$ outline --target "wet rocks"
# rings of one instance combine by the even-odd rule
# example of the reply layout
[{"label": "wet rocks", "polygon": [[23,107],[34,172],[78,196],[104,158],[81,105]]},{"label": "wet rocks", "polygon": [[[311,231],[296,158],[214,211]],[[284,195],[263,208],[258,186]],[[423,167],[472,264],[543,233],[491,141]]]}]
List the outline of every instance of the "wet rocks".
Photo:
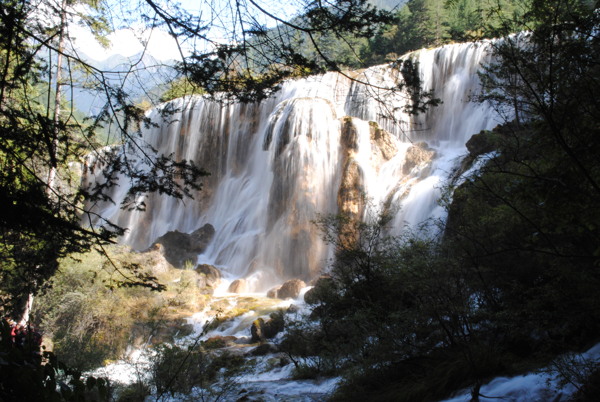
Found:
[{"label": "wet rocks", "polygon": [[406,175],[410,174],[415,167],[423,168],[430,164],[435,156],[435,151],[429,147],[425,142],[421,142],[413,145],[407,149],[406,153],[405,160],[402,170],[403,174]]},{"label": "wet rocks", "polygon": [[364,200],[362,194],[364,194],[364,174],[359,164],[355,159],[355,155],[358,150],[358,133],[351,117],[346,116],[342,122],[341,140],[342,152],[342,170],[340,186],[338,190],[337,201],[338,207],[341,213],[353,216],[360,216],[364,207]]},{"label": "wet rocks", "polygon": [[253,343],[257,342],[261,342],[267,339],[273,338],[280,332],[284,329],[284,321],[282,311],[277,313],[272,313],[269,320],[265,321],[263,318],[259,318],[254,321],[250,329],[251,335],[251,340]]},{"label": "wet rocks", "polygon": [[399,151],[393,139],[392,134],[380,128],[378,124],[374,121],[370,121],[369,124],[371,141],[376,145],[382,159],[387,161],[391,159]]},{"label": "wet rocks", "polygon": [[346,150],[357,151],[358,149],[358,133],[356,128],[350,116],[346,116],[342,119],[341,134],[341,142],[342,148]]},{"label": "wet rocks", "polygon": [[198,255],[205,251],[206,248],[212,239],[215,233],[214,227],[210,224],[206,224],[190,234],[180,232],[176,230],[172,231],[166,233],[155,241],[153,246],[159,244],[163,246],[164,256],[169,263],[178,268],[182,268],[188,262],[195,262]]},{"label": "wet rocks", "polygon": [[281,286],[277,286],[269,290],[266,294],[267,298],[277,298],[277,293]]},{"label": "wet rocks", "polygon": [[247,281],[244,279],[238,279],[233,281],[230,285],[228,289],[228,292],[233,293],[244,293],[248,292],[248,288]]},{"label": "wet rocks", "polygon": [[364,195],[365,191],[364,184],[364,174],[359,164],[353,159],[353,158],[347,157],[342,170],[342,178],[337,196],[337,204],[340,210],[344,213],[354,217],[359,217],[364,208]]},{"label": "wet rocks", "polygon": [[288,298],[297,299],[301,291],[306,285],[304,281],[297,279],[292,279],[287,281],[283,284],[281,286],[270,289],[267,293],[267,297],[272,298],[286,299]]},{"label": "wet rocks", "polygon": [[264,330],[265,322],[263,318],[257,318],[252,324],[250,329],[251,333],[251,341],[254,342],[258,342],[265,339],[264,332]]},{"label": "wet rocks", "polygon": [[222,276],[220,270],[213,266],[208,264],[200,264],[196,266],[195,270],[199,275],[198,283],[198,287],[205,288],[210,288],[214,289],[220,284]]},{"label": "wet rocks", "polygon": [[284,299],[289,298],[296,299],[299,295],[301,291],[306,285],[304,281],[297,279],[292,279],[285,282],[277,292],[277,298]]},{"label": "wet rocks", "polygon": [[217,349],[226,347],[234,345],[238,339],[234,336],[214,336],[207,339],[203,344],[205,348],[210,349]]},{"label": "wet rocks", "polygon": [[158,327],[152,328],[146,323],[136,323],[132,326],[130,338],[134,347],[140,347],[145,344],[158,345],[164,343],[172,343],[179,337],[188,335],[193,332],[193,326],[184,319],[182,318],[179,318],[167,321]]},{"label": "wet rocks", "polygon": [[253,349],[248,354],[248,355],[253,356],[263,356],[276,353],[278,350],[276,346],[270,343],[264,343],[259,345]]},{"label": "wet rocks", "polygon": [[470,139],[465,144],[471,156],[474,157],[487,153],[491,152],[498,148],[499,143],[497,134],[493,132],[485,130],[481,130],[480,133],[472,135]]}]

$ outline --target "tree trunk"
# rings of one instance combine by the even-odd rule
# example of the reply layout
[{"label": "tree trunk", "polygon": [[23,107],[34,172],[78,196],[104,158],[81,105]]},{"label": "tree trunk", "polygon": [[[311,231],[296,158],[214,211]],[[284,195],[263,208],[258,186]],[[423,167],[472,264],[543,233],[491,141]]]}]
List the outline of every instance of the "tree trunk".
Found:
[{"label": "tree trunk", "polygon": [[[58,163],[57,156],[57,152],[59,144],[59,132],[60,114],[61,110],[60,106],[62,81],[62,74],[63,52],[65,47],[66,17],[67,0],[63,0],[61,5],[60,16],[60,23],[58,36],[59,40],[56,68],[55,82],[55,90],[52,141],[48,150],[50,163],[48,173],[46,187],[46,194],[48,198],[52,198],[56,184],[56,178]],[[30,291],[28,295],[18,324],[26,325],[29,321],[31,311],[33,306],[34,294]]]},{"label": "tree trunk", "polygon": [[34,297],[33,293],[30,292],[28,295],[20,320],[19,319],[18,324],[25,326],[29,321],[31,311],[33,303]]},{"label": "tree trunk", "polygon": [[55,81],[56,81],[55,91],[53,125],[52,142],[49,150],[50,154],[50,165],[48,174],[46,191],[48,196],[52,196],[55,187],[57,168],[58,164],[57,159],[57,152],[59,144],[59,129],[61,108],[60,104],[62,92],[62,75],[63,53],[65,45],[66,12],[67,0],[62,0],[59,33],[58,35],[59,39],[57,57]]}]

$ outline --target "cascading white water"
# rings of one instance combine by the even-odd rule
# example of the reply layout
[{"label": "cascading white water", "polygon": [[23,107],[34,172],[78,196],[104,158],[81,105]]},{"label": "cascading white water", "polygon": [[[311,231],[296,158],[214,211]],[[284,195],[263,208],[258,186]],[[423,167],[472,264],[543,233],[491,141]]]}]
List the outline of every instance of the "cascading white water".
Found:
[{"label": "cascading white water", "polygon": [[[442,104],[417,117],[408,116],[401,110],[406,101],[403,95],[382,91],[376,87],[394,85],[400,74],[389,66],[376,66],[356,76],[358,80],[373,85],[368,86],[336,73],[287,82],[274,97],[259,104],[236,104],[223,106],[200,97],[180,99],[172,102],[180,111],[166,121],[156,109],[149,115],[157,125],[144,131],[144,139],[161,153],[194,161],[211,173],[202,190],[191,200],[179,201],[152,194],[146,198],[147,212],[127,212],[108,205],[97,205],[96,212],[129,230],[122,240],[140,250],[148,247],[156,238],[171,230],[190,232],[209,222],[216,228],[215,238],[198,261],[216,265],[232,276],[254,278],[254,290],[265,289],[288,278],[310,279],[324,269],[331,252],[312,223],[318,214],[336,213],[340,210],[359,210],[349,194],[363,192],[376,205],[384,202],[400,204],[394,223],[398,233],[406,224],[415,225],[431,216],[442,216],[443,211],[437,204],[440,187],[456,165],[458,158],[466,153],[465,142],[479,130],[492,128],[498,123],[496,113],[488,106],[469,102],[469,96],[480,87],[476,70],[488,55],[489,42],[449,45],[436,49],[418,51],[411,55],[418,63],[425,90],[434,89]],[[112,198],[118,202],[126,190],[127,182],[121,178],[121,188],[116,188]]]}]

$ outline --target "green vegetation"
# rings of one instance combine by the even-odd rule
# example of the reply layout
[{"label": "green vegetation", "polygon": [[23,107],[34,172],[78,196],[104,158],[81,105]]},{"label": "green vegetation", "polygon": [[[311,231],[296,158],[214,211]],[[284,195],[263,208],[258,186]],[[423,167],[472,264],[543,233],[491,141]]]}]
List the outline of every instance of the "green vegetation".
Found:
[{"label": "green vegetation", "polygon": [[198,285],[203,283],[199,279],[199,274],[192,270],[181,270],[170,267],[159,252],[135,253],[122,248],[111,247],[108,255],[119,269],[136,269],[141,274],[154,276],[166,287],[163,292],[155,292],[146,288],[115,286],[114,280],[120,278],[113,265],[109,264],[104,255],[94,252],[65,259],[61,263],[59,272],[53,277],[48,290],[40,296],[33,313],[39,327],[46,329],[45,337],[52,340],[54,352],[58,354],[63,362],[74,368],[87,370],[103,365],[106,361],[120,359],[129,345],[141,345],[147,343],[172,342],[176,336],[185,336],[191,329],[183,319],[203,308],[208,297]]},{"label": "green vegetation", "polygon": [[498,59],[481,73],[485,89],[480,99],[490,101],[510,120],[492,132],[482,132],[467,144],[470,151],[467,161],[485,158],[485,165],[461,183],[449,185],[446,203],[450,215],[446,223],[432,222],[421,231],[398,238],[386,236],[387,213],[376,214],[364,224],[343,216],[323,218],[319,223],[327,240],[335,245],[338,253],[329,278],[322,279],[306,299],[313,306],[310,324],[294,322],[282,346],[296,363],[301,375],[344,374],[345,380],[333,400],[390,400],[433,400],[442,398],[461,388],[470,388],[473,399],[478,401],[480,386],[495,376],[515,374],[549,365],[564,381],[577,385],[580,400],[593,400],[597,394],[599,363],[557,357],[564,353],[583,351],[599,341],[600,304],[600,186],[600,101],[598,14],[586,1],[535,1],[523,22],[535,28],[524,47],[520,36],[498,42],[495,51]]},{"label": "green vegetation", "polygon": [[[163,100],[189,93],[188,85],[212,95],[224,90],[230,98],[245,101],[262,100],[276,89],[281,80],[329,70],[362,67],[390,60],[417,48],[529,30],[527,47],[518,42],[523,36],[508,37],[496,44],[497,61],[481,71],[485,90],[480,99],[492,102],[508,118],[503,126],[471,143],[469,162],[488,154],[485,166],[462,183],[448,187],[449,220],[438,234],[436,224],[397,239],[385,235],[389,217],[385,211],[362,223],[343,217],[324,218],[319,224],[328,240],[338,248],[330,278],[323,278],[306,297],[313,308],[310,322],[287,322],[288,332],[280,345],[296,366],[299,378],[344,374],[345,380],[334,399],[427,400],[445,397],[458,388],[469,387],[476,401],[481,384],[496,375],[517,373],[552,363],[564,381],[577,385],[579,399],[597,396],[600,371],[595,363],[555,357],[567,351],[578,352],[597,342],[600,329],[600,141],[599,16],[596,2],[580,0],[483,1],[467,0],[411,0],[394,15],[373,10],[364,0],[335,1],[336,9],[308,1],[305,15],[274,30],[240,21],[241,32],[232,32],[230,44],[214,43],[179,65],[183,77],[164,95]],[[42,27],[36,24],[34,3],[1,1],[0,36],[0,305],[3,313],[27,321],[32,295],[41,295],[33,315],[64,360],[77,369],[87,369],[120,356],[128,344],[145,342],[150,337],[166,340],[185,330],[178,319],[204,305],[195,271],[160,269],[143,256],[112,249],[105,261],[89,250],[104,250],[124,229],[109,223],[94,229],[79,224],[88,213],[83,203],[107,199],[117,173],[131,178],[130,202],[143,192],[156,191],[181,198],[200,188],[196,180],[206,173],[193,164],[156,154],[136,142],[140,126],[146,122],[142,106],[133,104],[121,89],[111,87],[100,73],[69,54],[69,61],[101,79],[94,83],[108,97],[105,107],[85,126],[61,100],[61,65],[47,54],[64,51],[64,18],[70,1],[55,10],[62,23]],[[0,399],[61,400],[108,399],[106,382],[92,378],[85,380],[50,354],[10,345],[10,328],[3,323],[0,353]],[[160,393],[189,392],[191,387],[213,381],[220,370],[234,377],[241,364],[240,358],[166,346],[156,355],[153,384]],[[137,169],[139,159],[107,154],[107,183],[79,190],[68,165],[99,146],[95,134],[104,127],[118,127],[120,142],[140,151],[150,170]],[[182,14],[164,12],[154,1],[145,3],[181,38],[204,37],[205,22]],[[148,384],[139,383],[124,391],[122,398],[147,396]],[[95,34],[104,29],[91,18],[86,21]],[[189,376],[172,376],[181,369]],[[245,312],[243,305],[232,316]],[[132,203],[124,207],[144,208]]]},{"label": "green vegetation", "polygon": [[[208,352],[202,348],[183,348],[175,346],[160,346],[153,361],[151,380],[152,385],[156,387],[158,396],[169,394],[172,396],[178,392],[188,396],[194,387],[200,387],[201,399],[216,400],[226,397],[235,383],[235,378],[247,368],[247,362],[243,356],[225,352],[215,353]],[[213,386],[217,379],[224,380],[217,386]]]},{"label": "green vegetation", "polygon": [[195,87],[193,83],[188,80],[184,77],[182,77],[169,83],[167,88],[160,97],[160,102],[166,102],[178,98],[185,96],[192,95],[201,95],[206,92],[200,88]]},{"label": "green vegetation", "polygon": [[[100,218],[101,227],[91,228],[81,225],[82,217],[94,218],[86,208],[90,202],[110,199],[109,192],[117,173],[133,178],[132,194],[157,191],[180,197],[190,194],[190,190],[200,188],[196,180],[206,172],[185,161],[175,161],[135,143],[135,132],[144,118],[141,110],[130,104],[125,94],[113,92],[106,81],[96,84],[108,94],[114,94],[114,102],[92,121],[84,124],[76,118],[73,107],[68,107],[61,95],[67,86],[67,67],[84,66],[92,74],[92,69],[74,56],[60,53],[62,48],[66,49],[65,20],[67,14],[74,13],[74,2],[65,1],[53,11],[47,26],[38,25],[35,16],[37,5],[29,2],[2,1],[0,52],[0,235],[1,280],[0,305],[3,315],[10,315],[18,321],[27,321],[32,297],[45,287],[58,268],[58,261],[74,253],[81,253],[110,243],[125,230]],[[80,188],[68,164],[82,162],[82,156],[97,149],[96,129],[114,123],[116,118],[119,124],[121,142],[145,150],[141,153],[150,168],[148,172],[139,171],[139,159],[104,153],[100,156],[110,169],[105,181],[91,188]],[[123,272],[122,281],[157,289],[161,287],[150,277],[136,277],[134,272]],[[89,17],[84,19],[94,34],[101,33],[102,18],[91,11]],[[94,0],[91,9],[101,13],[102,7]],[[69,62],[61,63],[67,57]]]},{"label": "green vegetation", "polygon": [[[501,36],[507,32],[516,32],[531,28],[526,23],[524,18],[531,5],[531,1],[505,0],[410,0],[378,25],[374,25],[368,35],[354,32],[348,33],[332,32],[316,33],[310,37],[306,34],[296,33],[292,36],[295,47],[299,48],[299,53],[308,60],[324,59],[311,68],[312,71],[355,69],[397,60],[402,54],[422,48],[438,46],[454,42],[461,42]],[[337,60],[335,65],[327,64],[326,60]]]}]

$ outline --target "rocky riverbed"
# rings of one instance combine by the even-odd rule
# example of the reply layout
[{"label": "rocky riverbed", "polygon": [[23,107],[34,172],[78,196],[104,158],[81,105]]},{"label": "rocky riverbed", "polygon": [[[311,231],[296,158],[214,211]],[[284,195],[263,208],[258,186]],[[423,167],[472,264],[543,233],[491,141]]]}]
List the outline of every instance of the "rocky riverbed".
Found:
[{"label": "rocky riverbed", "polygon": [[[304,293],[311,288],[306,287],[294,298],[278,299],[259,293],[232,293],[228,291],[232,281],[222,280],[204,309],[188,317],[186,322],[194,328],[189,335],[177,338],[173,344],[153,344],[149,342],[129,351],[127,358],[110,364],[95,371],[95,375],[108,377],[115,386],[117,395],[131,392],[132,388],[143,386],[149,400],[202,400],[265,401],[317,401],[325,399],[334,389],[338,378],[308,379],[297,380],[294,376],[294,364],[285,353],[279,351],[278,344],[285,330],[284,323],[287,317],[302,314],[305,308]],[[175,386],[171,390],[164,386],[170,379],[155,378],[161,374],[156,365],[164,364],[164,349],[180,351],[177,356],[192,360],[205,355],[206,365],[210,366],[221,359],[226,360],[209,382],[203,381],[187,387],[187,392],[181,392],[181,387]],[[181,371],[176,373],[178,362],[174,362],[173,369],[166,377],[172,376],[174,384],[193,384],[194,380],[191,376],[198,375],[198,367],[190,368],[183,362]]]}]

